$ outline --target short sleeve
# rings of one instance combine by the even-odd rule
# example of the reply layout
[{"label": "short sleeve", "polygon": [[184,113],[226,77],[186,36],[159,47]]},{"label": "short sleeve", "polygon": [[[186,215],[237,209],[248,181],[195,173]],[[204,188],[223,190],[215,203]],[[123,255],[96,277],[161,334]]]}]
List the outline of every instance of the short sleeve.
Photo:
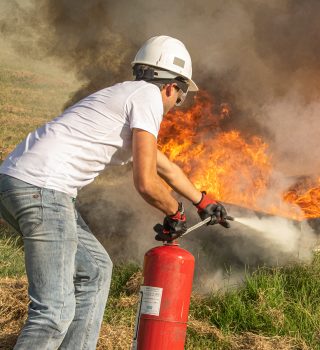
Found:
[{"label": "short sleeve", "polygon": [[163,105],[160,91],[158,87],[147,82],[143,87],[141,87],[130,96],[127,101],[126,106],[126,111],[128,115],[130,127],[131,129],[136,128],[144,130],[149,132],[157,138],[163,116]]}]

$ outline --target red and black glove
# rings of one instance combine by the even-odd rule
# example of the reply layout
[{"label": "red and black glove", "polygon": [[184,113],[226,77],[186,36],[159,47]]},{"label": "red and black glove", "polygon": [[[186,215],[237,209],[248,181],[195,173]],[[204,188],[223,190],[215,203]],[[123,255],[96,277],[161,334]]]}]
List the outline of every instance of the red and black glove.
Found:
[{"label": "red and black glove", "polygon": [[154,230],[157,234],[155,237],[156,240],[161,241],[171,241],[176,239],[182,235],[183,233],[187,231],[186,218],[184,211],[184,208],[181,202],[178,206],[178,211],[173,215],[169,215],[165,216],[163,224],[164,225],[158,224],[154,226]]},{"label": "red and black glove", "polygon": [[203,191],[202,193],[202,197],[200,201],[200,202],[193,204],[197,207],[199,216],[200,216],[201,220],[203,220],[209,217],[211,217],[211,221],[209,221],[208,225],[212,225],[218,223],[226,228],[230,228],[230,224],[226,221],[229,220],[233,220],[233,218],[232,217],[227,215],[227,212],[224,206],[220,203],[211,198]]}]

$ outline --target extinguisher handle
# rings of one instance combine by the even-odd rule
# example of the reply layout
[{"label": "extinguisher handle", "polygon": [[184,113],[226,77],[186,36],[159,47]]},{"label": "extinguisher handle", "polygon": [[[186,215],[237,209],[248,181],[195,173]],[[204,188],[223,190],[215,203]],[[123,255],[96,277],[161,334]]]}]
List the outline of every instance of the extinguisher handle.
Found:
[{"label": "extinguisher handle", "polygon": [[187,229],[187,231],[180,236],[180,237],[184,236],[198,228],[206,224],[211,221],[211,217],[209,217],[205,219]]},{"label": "extinguisher handle", "polygon": [[[208,224],[211,220],[213,218],[209,217],[192,226],[184,233],[183,233],[180,237],[184,236],[198,228],[204,226],[202,225]],[[226,218],[226,220],[234,221],[235,220],[234,217],[227,215]]]}]

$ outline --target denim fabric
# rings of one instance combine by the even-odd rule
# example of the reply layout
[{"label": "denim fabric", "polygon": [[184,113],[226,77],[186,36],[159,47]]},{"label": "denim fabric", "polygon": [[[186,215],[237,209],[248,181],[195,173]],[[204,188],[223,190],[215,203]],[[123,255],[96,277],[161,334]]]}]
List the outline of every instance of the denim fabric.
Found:
[{"label": "denim fabric", "polygon": [[3,218],[23,236],[26,269],[29,285],[28,293],[31,301],[29,306],[28,317],[15,346],[14,350],[46,350],[61,349],[68,350],[95,349],[109,290],[112,270],[112,263],[106,251],[94,236],[74,207],[74,200],[66,194],[57,191],[34,186],[9,176],[0,174],[0,210]]}]

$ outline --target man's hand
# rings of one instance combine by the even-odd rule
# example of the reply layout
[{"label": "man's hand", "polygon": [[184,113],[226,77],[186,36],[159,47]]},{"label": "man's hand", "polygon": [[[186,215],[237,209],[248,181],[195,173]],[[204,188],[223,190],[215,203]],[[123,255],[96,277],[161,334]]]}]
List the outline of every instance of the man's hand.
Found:
[{"label": "man's hand", "polygon": [[201,219],[202,220],[207,219],[205,218],[211,217],[211,221],[207,224],[210,225],[216,224],[218,223],[226,228],[230,228],[230,224],[226,221],[229,220],[233,220],[233,218],[227,215],[227,212],[224,206],[220,203],[209,197],[206,193],[207,192],[202,192],[202,197],[199,203],[194,203],[198,210],[198,213]]},{"label": "man's hand", "polygon": [[176,239],[182,235],[187,230],[186,219],[182,203],[179,203],[178,210],[174,215],[165,216],[163,224],[164,225],[158,224],[153,227],[157,234],[155,237],[156,240],[161,241],[171,241]]}]

